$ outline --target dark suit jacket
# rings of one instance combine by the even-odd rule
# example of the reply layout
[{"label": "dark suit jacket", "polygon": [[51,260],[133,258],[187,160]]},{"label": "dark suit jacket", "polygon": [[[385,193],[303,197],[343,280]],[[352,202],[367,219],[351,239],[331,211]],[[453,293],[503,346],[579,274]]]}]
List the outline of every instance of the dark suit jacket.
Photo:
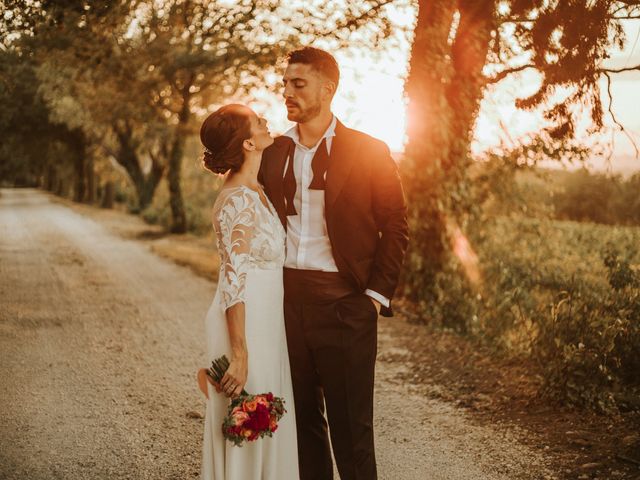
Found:
[{"label": "dark suit jacket", "polygon": [[[391,299],[395,291],[408,242],[408,230],[406,205],[397,167],[385,143],[361,132],[346,127],[338,121],[332,143],[326,178],[325,201],[325,217],[334,259],[340,272],[352,281],[359,290],[371,289]],[[290,138],[282,136],[275,139],[275,143],[264,151],[259,177],[285,228],[287,224],[283,186],[283,177],[287,154],[292,142]],[[382,316],[392,316],[392,311],[383,306],[381,312]]]}]

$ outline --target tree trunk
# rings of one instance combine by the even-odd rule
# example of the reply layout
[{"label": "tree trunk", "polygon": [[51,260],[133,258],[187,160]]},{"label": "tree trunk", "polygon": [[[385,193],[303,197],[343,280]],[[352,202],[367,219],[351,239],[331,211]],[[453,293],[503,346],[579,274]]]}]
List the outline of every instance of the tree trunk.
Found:
[{"label": "tree trunk", "polygon": [[67,182],[65,178],[58,178],[57,184],[55,190],[55,194],[61,197],[67,197],[68,193]]},{"label": "tree trunk", "polygon": [[87,164],[86,139],[83,131],[79,129],[64,132],[64,140],[73,158],[73,201],[80,202],[84,201],[86,194],[86,178]]},{"label": "tree trunk", "polygon": [[409,210],[409,220],[412,231],[403,283],[407,286],[406,293],[415,300],[422,299],[428,302],[433,300],[433,284],[442,264],[444,223],[439,206],[439,185],[442,172],[441,165],[449,155],[449,127],[452,113],[446,101],[446,87],[452,75],[452,67],[450,63],[450,46],[448,40],[453,25],[456,8],[456,0],[428,0],[419,2],[418,18],[411,53],[409,72],[405,88],[409,99],[407,130],[409,141],[406,148],[406,154],[401,166]]},{"label": "tree trunk", "polygon": [[56,168],[52,165],[48,165],[45,183],[45,187],[47,191],[54,192],[57,185],[57,173]]},{"label": "tree trunk", "polygon": [[181,169],[182,157],[184,153],[185,139],[184,131],[188,123],[190,116],[189,101],[190,97],[188,89],[188,84],[183,91],[183,104],[179,115],[179,119],[170,153],[168,168],[168,178],[170,197],[170,205],[172,213],[172,224],[171,231],[174,233],[185,233],[187,230],[187,220],[181,188]]},{"label": "tree trunk", "polygon": [[[482,70],[485,66],[491,38],[491,33],[494,28],[494,12],[496,8],[496,0],[459,0],[460,16],[460,22],[452,49],[452,61],[454,69],[454,74],[446,92],[447,100],[453,114],[453,120],[450,125],[451,135],[451,142],[450,163],[445,168],[463,174],[468,170],[461,167],[471,160],[469,153],[475,124],[486,84]],[[455,177],[454,182],[459,182],[461,178]]]},{"label": "tree trunk", "polygon": [[74,186],[74,201],[78,202],[82,202],[84,200],[86,192],[85,187],[85,182],[86,160],[84,154],[84,148],[81,148],[78,144],[75,154],[76,158],[74,164],[74,179],[75,183]]},{"label": "tree trunk", "polygon": [[170,197],[170,204],[172,215],[172,224],[171,231],[174,233],[185,233],[187,230],[187,225],[185,209],[181,189],[181,162],[184,149],[185,140],[178,129],[171,150],[171,154],[169,159],[168,178]]},{"label": "tree trunk", "polygon": [[465,180],[470,160],[470,147],[473,130],[484,88],[482,73],[491,39],[496,0],[425,0],[419,2],[418,20],[411,55],[410,70],[405,89],[409,98],[408,135],[409,139],[402,167],[408,203],[412,235],[404,281],[411,299],[429,302],[435,300],[435,281],[449,257],[450,249],[446,225],[460,220],[459,216],[470,207],[465,201]]},{"label": "tree trunk", "polygon": [[144,177],[143,181],[139,183],[136,187],[139,200],[140,209],[142,210],[148,207],[152,203],[155,192],[165,172],[165,165],[155,158],[152,158],[152,164],[150,172]]},{"label": "tree trunk", "polygon": [[86,202],[93,205],[96,201],[96,194],[97,188],[95,174],[94,163],[94,159],[91,157],[89,157],[86,167],[86,180],[87,190],[85,198]]},{"label": "tree trunk", "polygon": [[104,185],[102,199],[101,203],[101,207],[110,209],[113,208],[115,192],[114,185],[112,181],[107,181]]},{"label": "tree trunk", "polygon": [[136,191],[138,202],[138,210],[141,211],[148,207],[152,201],[157,187],[164,173],[165,168],[163,164],[155,158],[152,158],[152,165],[150,173],[146,175],[142,172],[141,164],[133,137],[132,129],[127,124],[123,127],[114,126],[119,145],[118,150],[115,156],[117,162],[125,168],[133,184]]}]

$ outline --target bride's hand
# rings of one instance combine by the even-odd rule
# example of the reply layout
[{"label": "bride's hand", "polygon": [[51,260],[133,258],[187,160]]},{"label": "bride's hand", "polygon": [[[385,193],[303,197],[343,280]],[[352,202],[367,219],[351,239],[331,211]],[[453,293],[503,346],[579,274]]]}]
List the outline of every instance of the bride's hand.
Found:
[{"label": "bride's hand", "polygon": [[208,400],[209,398],[208,393],[207,382],[214,386],[214,387],[218,393],[222,392],[220,385],[216,382],[206,373],[207,369],[203,368],[198,370],[197,376],[198,384],[199,388]]},{"label": "bride's hand", "polygon": [[235,397],[239,395],[244,388],[247,380],[248,372],[248,357],[246,353],[237,355],[233,355],[228,369],[221,381],[221,387],[223,392],[229,397]]}]

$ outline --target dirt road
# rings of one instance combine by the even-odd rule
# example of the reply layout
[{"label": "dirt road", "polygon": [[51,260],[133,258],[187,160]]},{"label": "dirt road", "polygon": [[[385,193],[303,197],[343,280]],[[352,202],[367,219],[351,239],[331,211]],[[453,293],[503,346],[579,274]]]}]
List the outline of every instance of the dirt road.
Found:
[{"label": "dirt road", "polygon": [[[204,404],[193,377],[198,367],[205,365],[204,317],[216,285],[152,253],[143,243],[115,235],[99,223],[55,202],[40,191],[4,189],[0,191],[0,379],[0,479],[185,479],[198,477],[203,420],[193,413],[204,413]],[[386,480],[549,479],[557,477],[545,467],[544,455],[518,443],[516,431],[475,425],[451,404],[421,397],[411,385],[399,383],[398,375],[409,367],[386,359],[404,351],[393,335],[394,321],[381,318],[376,393],[376,424],[379,479]]]}]

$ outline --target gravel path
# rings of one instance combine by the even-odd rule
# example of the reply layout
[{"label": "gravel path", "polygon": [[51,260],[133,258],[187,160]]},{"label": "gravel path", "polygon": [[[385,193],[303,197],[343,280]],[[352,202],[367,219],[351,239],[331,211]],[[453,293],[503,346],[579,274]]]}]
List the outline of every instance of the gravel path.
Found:
[{"label": "gravel path", "polygon": [[[204,403],[194,381],[195,370],[205,363],[204,318],[216,285],[152,253],[143,243],[118,237],[97,222],[51,200],[46,194],[35,190],[4,189],[0,191],[0,376],[4,384],[0,392],[0,479],[185,479],[198,477],[203,423]],[[394,320],[381,319],[376,392],[376,418],[379,479],[384,480],[550,479],[557,477],[545,467],[544,454],[520,445],[517,431],[479,426],[450,404],[421,397],[411,385],[400,384],[397,378],[408,366],[386,359],[389,352],[403,353],[394,337]]]}]

